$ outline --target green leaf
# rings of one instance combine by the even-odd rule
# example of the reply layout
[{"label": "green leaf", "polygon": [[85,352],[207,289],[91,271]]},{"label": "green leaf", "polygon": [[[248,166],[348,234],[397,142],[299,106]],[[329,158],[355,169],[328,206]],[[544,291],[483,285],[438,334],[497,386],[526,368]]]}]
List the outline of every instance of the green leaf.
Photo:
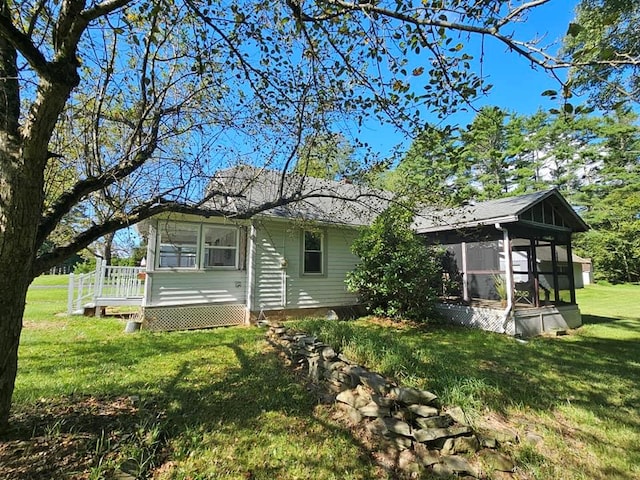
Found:
[{"label": "green leaf", "polygon": [[581,33],[585,29],[580,24],[571,22],[573,23],[570,23],[567,31],[567,35],[570,36],[576,36]]}]

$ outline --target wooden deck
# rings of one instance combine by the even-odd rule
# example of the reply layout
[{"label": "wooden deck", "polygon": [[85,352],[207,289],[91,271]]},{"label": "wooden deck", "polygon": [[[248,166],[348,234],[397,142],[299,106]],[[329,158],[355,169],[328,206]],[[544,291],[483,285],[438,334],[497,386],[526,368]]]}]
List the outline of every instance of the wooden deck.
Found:
[{"label": "wooden deck", "polygon": [[87,308],[99,313],[104,307],[119,306],[131,306],[142,305],[146,278],[145,267],[109,266],[98,260],[95,272],[78,275],[70,274],[68,297],[68,314],[83,314]]}]

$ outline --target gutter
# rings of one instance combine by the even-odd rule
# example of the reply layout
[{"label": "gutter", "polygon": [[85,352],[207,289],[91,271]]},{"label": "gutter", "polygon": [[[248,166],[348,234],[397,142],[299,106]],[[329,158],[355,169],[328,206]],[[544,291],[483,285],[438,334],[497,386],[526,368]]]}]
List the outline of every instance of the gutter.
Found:
[{"label": "gutter", "polygon": [[512,263],[512,258],[508,230],[499,223],[495,223],[494,225],[497,230],[503,232],[503,251],[505,258],[505,275],[507,295],[507,305],[502,314],[503,323],[502,324],[503,333],[507,333],[507,328],[509,321],[512,316],[514,307],[513,300],[513,286]]}]

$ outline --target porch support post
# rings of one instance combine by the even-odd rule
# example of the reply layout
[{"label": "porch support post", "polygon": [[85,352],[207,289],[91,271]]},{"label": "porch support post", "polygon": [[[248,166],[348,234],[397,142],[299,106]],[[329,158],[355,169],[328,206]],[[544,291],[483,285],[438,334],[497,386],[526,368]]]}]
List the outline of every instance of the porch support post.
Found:
[{"label": "porch support post", "polygon": [[555,240],[551,240],[551,250],[552,270],[554,293],[554,297],[556,303],[560,301],[560,295],[558,273],[558,262],[557,257],[556,244]]},{"label": "porch support post", "polygon": [[537,244],[536,240],[532,238],[530,241],[530,253],[529,258],[534,288],[533,294],[534,300],[534,304],[536,307],[540,307],[539,280],[539,277],[537,263],[537,252],[536,248]]},{"label": "porch support post", "polygon": [[570,294],[570,301],[572,304],[576,304],[575,280],[574,275],[573,263],[572,254],[572,247],[571,234],[569,234],[569,238],[566,246],[567,256],[568,274]]},{"label": "porch support post", "polygon": [[102,264],[103,260],[98,256],[96,259],[96,269],[94,279],[93,298],[93,302],[95,305],[97,298],[100,294],[102,281]]},{"label": "porch support post", "polygon": [[467,267],[467,242],[461,242],[462,266],[462,277],[463,299],[465,302],[469,302],[468,282]]},{"label": "porch support post", "polygon": [[514,296],[513,265],[512,256],[512,252],[509,234],[507,229],[503,227],[503,249],[505,260],[505,275],[507,294],[507,303],[509,306],[513,305]]},{"label": "porch support post", "polygon": [[255,310],[255,276],[256,238],[256,229],[254,223],[252,222],[249,228],[248,236],[247,249],[248,260],[247,264],[246,295],[247,310],[246,323],[249,324],[251,319],[251,312]]}]

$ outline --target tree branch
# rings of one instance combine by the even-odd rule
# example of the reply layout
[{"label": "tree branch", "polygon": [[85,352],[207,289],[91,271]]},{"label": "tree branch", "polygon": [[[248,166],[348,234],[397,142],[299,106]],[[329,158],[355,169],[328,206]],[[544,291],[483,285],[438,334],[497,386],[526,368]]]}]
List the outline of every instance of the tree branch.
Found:
[{"label": "tree branch", "polygon": [[91,8],[84,10],[81,14],[87,23],[96,19],[104,16],[117,10],[118,9],[123,7],[132,2],[132,0],[109,0],[102,2],[95,5]]},{"label": "tree branch", "polygon": [[[533,0],[512,10],[492,26],[480,26],[446,20],[439,17],[427,16],[418,16],[414,11],[408,12],[397,11],[382,7],[375,3],[358,3],[342,0],[327,0],[327,4],[340,8],[340,15],[354,14],[357,10],[368,16],[372,14],[392,18],[404,23],[422,27],[432,27],[461,32],[491,36],[533,64],[546,70],[563,69],[574,67],[601,65],[615,66],[632,65],[640,65],[640,59],[632,57],[622,58],[611,60],[595,60],[577,63],[564,61],[560,58],[549,54],[536,47],[534,43],[515,40],[512,36],[500,33],[500,29],[515,19],[524,12],[549,2],[551,0]],[[323,22],[334,18],[338,15],[333,12],[327,15],[313,15],[299,10],[301,4],[288,2],[298,20],[304,22]]]},{"label": "tree branch", "polygon": [[100,176],[86,178],[77,182],[73,187],[61,195],[45,212],[41,220],[35,245],[39,247],[67,213],[78,203],[89,194],[109,186],[126,177],[138,169],[150,159],[157,146],[158,131],[163,112],[159,112],[156,116],[148,144],[129,161],[124,161],[104,172]]},{"label": "tree branch", "polygon": [[0,35],[6,39],[27,61],[32,68],[38,73],[46,77],[51,74],[48,62],[44,55],[40,51],[31,41],[30,37],[16,28],[9,16],[0,15]]}]

